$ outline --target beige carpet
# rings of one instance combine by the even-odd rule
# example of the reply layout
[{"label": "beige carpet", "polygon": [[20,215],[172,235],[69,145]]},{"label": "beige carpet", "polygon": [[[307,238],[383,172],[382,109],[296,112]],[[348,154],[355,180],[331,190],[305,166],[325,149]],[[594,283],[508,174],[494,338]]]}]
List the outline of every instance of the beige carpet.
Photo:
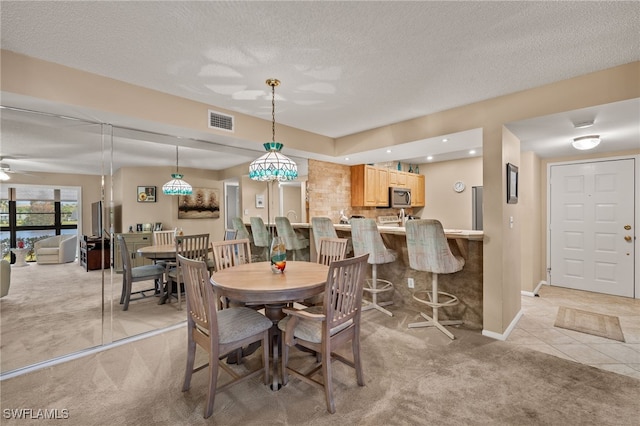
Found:
[{"label": "beige carpet", "polygon": [[[10,293],[0,300],[0,367],[2,372],[8,371],[106,343],[175,324],[186,320],[185,310],[179,311],[173,305],[157,305],[157,298],[153,297],[130,302],[129,311],[122,311],[120,303],[121,275],[115,273],[112,279],[109,270],[105,271],[105,286],[102,285],[102,270],[86,271],[75,262],[64,264],[40,265],[31,262],[27,267],[12,268]],[[133,285],[148,288],[149,282],[140,282]]]},{"label": "beige carpet", "polygon": [[619,341],[625,342],[624,336],[617,316],[607,315],[561,306],[560,305],[554,326]]},{"label": "beige carpet", "polygon": [[[484,337],[479,331],[452,327],[456,339],[452,341],[434,328],[408,329],[407,324],[419,318],[418,312],[393,306],[394,318],[370,310],[363,314],[361,348],[366,386],[358,387],[353,370],[340,363],[334,363],[334,387],[337,413],[332,415],[327,412],[323,392],[294,378],[281,391],[273,392],[256,378],[229,388],[216,397],[213,417],[207,420],[202,418],[206,388],[205,372],[195,373],[190,392],[181,392],[186,356],[186,328],[182,328],[53,367],[2,381],[1,410],[20,408],[68,410],[69,420],[33,421],[2,419],[2,425],[53,424],[92,426],[109,425],[385,425],[637,425],[640,380],[601,370]],[[313,361],[312,355],[295,351],[291,362]],[[250,363],[260,362],[256,352],[249,359]]]}]

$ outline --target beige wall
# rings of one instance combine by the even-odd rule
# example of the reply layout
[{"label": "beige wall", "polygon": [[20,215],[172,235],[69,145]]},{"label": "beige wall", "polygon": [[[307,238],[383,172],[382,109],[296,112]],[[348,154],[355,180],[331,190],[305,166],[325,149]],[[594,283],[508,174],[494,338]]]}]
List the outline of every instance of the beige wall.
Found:
[{"label": "beige wall", "polygon": [[[452,229],[472,229],[472,186],[483,186],[483,174],[482,157],[433,163],[420,164],[419,170],[425,177],[425,207],[415,212],[422,218],[431,218],[440,220],[445,228]],[[453,190],[453,184],[459,180],[466,184],[466,189],[459,194]]]},{"label": "beige wall", "polygon": [[519,198],[521,221],[521,291],[533,292],[539,283],[545,280],[544,270],[542,269],[543,261],[542,253],[539,249],[541,244],[541,230],[543,226],[542,220],[543,216],[539,208],[541,204],[540,177],[540,158],[532,152],[522,152],[519,173]]},{"label": "beige wall", "polygon": [[[219,190],[220,212],[220,217],[216,219],[178,219],[178,197],[165,195],[162,192],[162,185],[169,181],[174,170],[170,167],[137,167],[133,168],[123,168],[116,172],[114,180],[114,204],[118,213],[115,228],[115,232],[127,232],[130,225],[135,230],[136,223],[149,223],[162,222],[164,229],[182,228],[185,234],[209,233],[212,240],[221,240],[224,234],[224,204],[222,182],[217,179],[217,172],[213,171],[184,168],[179,171],[184,174],[184,178],[193,188],[210,188]],[[156,203],[137,202],[137,186],[156,186]]]}]

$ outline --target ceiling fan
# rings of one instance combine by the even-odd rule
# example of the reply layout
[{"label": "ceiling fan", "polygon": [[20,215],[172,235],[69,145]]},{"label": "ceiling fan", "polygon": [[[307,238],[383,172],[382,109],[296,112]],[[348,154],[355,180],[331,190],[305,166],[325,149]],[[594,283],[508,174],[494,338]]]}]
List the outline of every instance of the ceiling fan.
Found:
[{"label": "ceiling fan", "polygon": [[1,162],[6,159],[12,158],[14,157],[6,157],[0,156],[0,181],[6,181],[10,179],[10,174],[14,174],[14,173],[26,175],[30,173],[20,171],[18,170],[13,170],[9,164],[7,163]]}]

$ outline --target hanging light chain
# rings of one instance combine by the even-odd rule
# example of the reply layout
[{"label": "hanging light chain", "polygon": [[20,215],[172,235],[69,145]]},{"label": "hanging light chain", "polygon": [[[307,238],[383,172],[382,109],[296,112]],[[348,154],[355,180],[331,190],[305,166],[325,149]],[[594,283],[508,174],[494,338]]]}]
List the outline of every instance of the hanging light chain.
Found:
[{"label": "hanging light chain", "polygon": [[178,165],[179,165],[178,154],[178,145],[176,145],[176,174],[179,174],[179,170]]},{"label": "hanging light chain", "polygon": [[272,90],[272,142],[275,142],[275,87],[279,85],[280,83],[279,79],[275,79],[271,78],[273,79],[267,79],[266,82],[267,85],[271,86]]}]

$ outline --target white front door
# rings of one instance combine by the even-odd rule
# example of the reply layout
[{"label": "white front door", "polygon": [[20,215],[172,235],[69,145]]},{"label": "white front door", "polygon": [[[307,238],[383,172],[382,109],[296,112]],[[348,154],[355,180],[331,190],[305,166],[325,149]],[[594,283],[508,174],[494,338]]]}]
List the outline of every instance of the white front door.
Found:
[{"label": "white front door", "polygon": [[634,212],[635,201],[634,158],[550,166],[550,227],[549,231],[550,249],[550,284],[563,287],[629,297],[634,297],[634,285],[635,233]]}]

